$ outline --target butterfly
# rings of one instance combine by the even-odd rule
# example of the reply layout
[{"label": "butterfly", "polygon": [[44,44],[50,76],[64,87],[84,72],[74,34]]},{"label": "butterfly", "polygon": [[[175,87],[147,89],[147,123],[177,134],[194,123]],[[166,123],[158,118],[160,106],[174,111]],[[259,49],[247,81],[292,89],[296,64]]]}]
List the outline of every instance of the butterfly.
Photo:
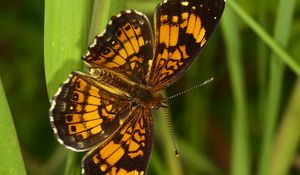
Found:
[{"label": "butterfly", "polygon": [[87,52],[82,58],[90,67],[90,73],[72,72],[67,80],[62,84],[53,98],[49,112],[51,125],[58,141],[67,148],[76,151],[89,151],[82,160],[82,173],[86,175],[142,175],[146,173],[153,143],[154,128],[151,110],[167,106],[166,100],[159,92],[176,82],[186,71],[201,52],[219,22],[223,12],[225,4],[225,0],[165,0],[156,7],[154,18],[154,37],[148,18],[143,14],[134,10],[126,10],[111,18],[103,33],[95,37],[94,43],[89,47]]}]

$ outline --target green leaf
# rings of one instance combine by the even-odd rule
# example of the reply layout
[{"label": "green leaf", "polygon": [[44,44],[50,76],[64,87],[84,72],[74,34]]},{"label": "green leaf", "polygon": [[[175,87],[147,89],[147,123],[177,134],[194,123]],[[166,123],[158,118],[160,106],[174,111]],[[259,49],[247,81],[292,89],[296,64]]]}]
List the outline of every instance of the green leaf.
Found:
[{"label": "green leaf", "polygon": [[93,1],[77,1],[75,2],[71,0],[46,0],[45,3],[44,49],[45,72],[49,98],[52,97],[57,90],[60,84],[65,80],[66,80],[71,71],[80,70],[83,64],[84,63],[80,59],[87,49],[87,44],[91,18],[92,7]]},{"label": "green leaf", "polygon": [[25,167],[24,164],[19,144],[18,139],[13,120],[5,94],[5,92],[0,78],[0,111],[0,168],[0,174],[7,175],[26,175]]}]

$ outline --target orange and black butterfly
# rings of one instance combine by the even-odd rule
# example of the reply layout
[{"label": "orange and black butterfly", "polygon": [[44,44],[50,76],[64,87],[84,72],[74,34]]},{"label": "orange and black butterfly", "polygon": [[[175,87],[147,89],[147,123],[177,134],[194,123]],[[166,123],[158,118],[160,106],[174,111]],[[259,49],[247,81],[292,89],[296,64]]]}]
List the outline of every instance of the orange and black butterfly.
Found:
[{"label": "orange and black butterfly", "polygon": [[66,147],[75,151],[89,151],[82,161],[82,173],[86,175],[125,175],[129,174],[136,175],[145,175],[153,143],[153,120],[150,110],[167,106],[166,101],[160,94],[161,90],[171,85],[181,77],[199,55],[220,20],[225,4],[224,0],[168,0],[162,2],[157,6],[155,14],[155,33],[153,37],[149,21],[146,16],[139,12],[132,10],[123,11],[118,15],[112,17],[104,32],[96,37],[94,42],[89,48],[83,59],[90,67],[90,73],[72,72],[69,77],[61,86],[52,101],[49,113],[51,124],[58,141]]}]

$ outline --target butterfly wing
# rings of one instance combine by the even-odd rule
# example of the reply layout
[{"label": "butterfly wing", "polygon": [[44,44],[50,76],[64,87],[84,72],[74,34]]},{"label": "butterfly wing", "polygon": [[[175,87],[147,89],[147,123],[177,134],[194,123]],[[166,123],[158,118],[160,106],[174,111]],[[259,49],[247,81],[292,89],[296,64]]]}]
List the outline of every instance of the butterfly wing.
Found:
[{"label": "butterfly wing", "polygon": [[114,175],[118,174],[127,175],[140,175],[145,174],[150,156],[153,140],[153,128],[152,117],[149,109],[144,108],[140,107],[132,108],[130,115],[131,120],[125,123],[124,124],[121,129],[116,132],[113,137],[112,137],[99,147],[93,150],[87,154],[84,158],[82,162],[82,170],[84,175]]},{"label": "butterfly wing", "polygon": [[123,11],[118,15],[112,17],[104,32],[101,35],[97,36],[93,44],[88,48],[88,53],[82,58],[93,67],[107,68],[108,70],[120,73],[132,81],[137,82],[141,82],[145,77],[148,70],[148,61],[153,59],[153,37],[152,32],[149,21],[145,15],[136,11],[132,10],[126,10],[128,11]]},{"label": "butterfly wing", "polygon": [[[59,142],[68,148],[77,151],[85,151],[102,142],[109,138],[116,130],[118,130],[123,122],[128,119],[131,108],[131,104],[130,100],[121,90],[113,89],[109,84],[105,84],[99,80],[96,79],[90,75],[77,72],[73,72],[66,81],[62,84],[51,103],[51,107],[49,113],[51,124]],[[104,79],[108,79],[108,77],[104,77]]]},{"label": "butterfly wing", "polygon": [[151,66],[149,80],[149,84],[157,90],[162,89],[172,84],[181,77],[191,64],[199,55],[218,23],[222,14],[225,4],[224,0],[167,0],[169,1],[164,1],[156,8],[155,21],[155,32],[156,44],[154,60]]}]

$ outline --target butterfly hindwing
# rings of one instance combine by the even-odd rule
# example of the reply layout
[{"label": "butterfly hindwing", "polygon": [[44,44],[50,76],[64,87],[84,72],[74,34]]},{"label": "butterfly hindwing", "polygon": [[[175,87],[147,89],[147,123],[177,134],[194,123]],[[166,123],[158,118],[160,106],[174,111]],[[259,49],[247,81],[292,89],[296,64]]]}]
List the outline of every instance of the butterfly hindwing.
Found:
[{"label": "butterfly hindwing", "polygon": [[118,15],[112,17],[103,34],[97,36],[93,44],[89,47],[88,52],[82,59],[87,62],[94,67],[106,68],[115,72],[120,73],[132,81],[137,82],[141,82],[145,77],[148,70],[148,61],[153,58],[153,37],[151,27],[149,21],[145,15],[136,11],[132,10],[126,10],[128,11],[123,11]]},{"label": "butterfly hindwing", "polygon": [[153,130],[152,117],[149,109],[138,107],[132,109],[130,116],[131,120],[124,124],[120,130],[112,137],[99,147],[93,150],[87,154],[84,158],[82,162],[82,168],[85,175],[144,175],[148,164],[152,147],[153,139]]},{"label": "butterfly hindwing", "polygon": [[60,88],[52,101],[51,108],[49,112],[52,127],[59,141],[67,147],[73,150],[80,151],[85,151],[106,140],[114,132],[119,128],[122,122],[127,119],[131,108],[130,103],[128,98],[120,95],[109,92],[110,88],[106,85],[98,86],[100,85],[95,78],[87,74],[73,72]]},{"label": "butterfly hindwing", "polygon": [[149,79],[149,84],[158,90],[160,90],[172,84],[181,77],[191,64],[199,55],[218,23],[222,14],[224,7],[224,0],[167,0],[169,1],[164,1],[156,7],[155,22],[155,30],[156,46],[154,58],[151,68]]}]

